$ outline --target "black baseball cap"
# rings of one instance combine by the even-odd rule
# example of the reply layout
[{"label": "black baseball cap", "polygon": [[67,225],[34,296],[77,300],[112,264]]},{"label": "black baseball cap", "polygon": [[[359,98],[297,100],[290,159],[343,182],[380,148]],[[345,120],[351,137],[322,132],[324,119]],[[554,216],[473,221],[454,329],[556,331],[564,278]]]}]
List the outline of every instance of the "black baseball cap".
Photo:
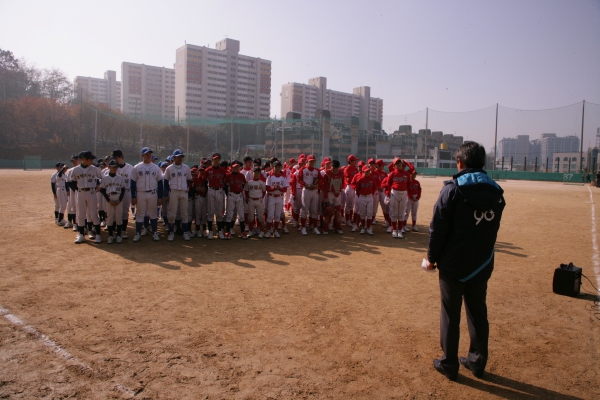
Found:
[{"label": "black baseball cap", "polygon": [[112,157],[123,157],[123,154],[121,150],[117,149],[116,149],[112,151],[111,156]]},{"label": "black baseball cap", "polygon": [[114,166],[118,167],[119,165],[117,161],[118,160],[113,159],[112,158],[109,162],[108,166],[111,167],[116,167]]},{"label": "black baseball cap", "polygon": [[261,168],[257,167],[253,169],[253,172],[261,172],[262,171]]},{"label": "black baseball cap", "polygon": [[231,165],[232,167],[235,166],[241,166],[243,165],[242,162],[241,162],[238,160],[234,160]]},{"label": "black baseball cap", "polygon": [[272,165],[274,166],[272,167],[277,167],[277,166],[281,167],[282,165],[280,161],[276,160],[277,161],[274,161]]},{"label": "black baseball cap", "polygon": [[62,166],[63,166],[63,164],[59,162],[57,163],[56,163],[55,167],[58,168]]},{"label": "black baseball cap", "polygon": [[81,158],[88,159],[92,159],[90,160],[96,159],[96,156],[90,151],[84,151],[80,153],[79,157]]},{"label": "black baseball cap", "polygon": [[253,161],[252,157],[248,156],[244,157],[243,161],[244,163],[248,161]]},{"label": "black baseball cap", "polygon": [[212,159],[219,158],[220,160],[221,156],[220,153],[214,153],[211,158]]},{"label": "black baseball cap", "polygon": [[71,156],[71,161],[78,160],[79,158],[80,157],[76,154]]}]

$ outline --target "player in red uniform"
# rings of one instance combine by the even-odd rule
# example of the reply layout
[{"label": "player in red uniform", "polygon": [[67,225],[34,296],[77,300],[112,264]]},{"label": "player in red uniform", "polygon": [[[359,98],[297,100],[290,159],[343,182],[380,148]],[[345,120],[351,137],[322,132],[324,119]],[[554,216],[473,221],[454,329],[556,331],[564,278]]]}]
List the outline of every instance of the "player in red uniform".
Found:
[{"label": "player in red uniform", "polygon": [[395,170],[388,175],[386,188],[390,193],[389,211],[392,227],[392,238],[403,238],[402,233],[404,214],[406,206],[408,181],[410,177],[409,173],[404,170],[405,166],[400,158],[396,158],[394,161]]},{"label": "player in red uniform", "polygon": [[219,153],[214,153],[212,157],[212,165],[206,169],[202,177],[208,181],[208,196],[207,200],[208,206],[208,239],[212,239],[213,235],[213,218],[216,217],[218,232],[218,237],[221,239],[225,239],[223,231],[224,224],[223,219],[225,208],[224,180],[226,172],[226,169],[220,166],[221,161],[221,157]]},{"label": "player in red uniform", "polygon": [[371,175],[371,167],[364,165],[362,171],[360,178],[355,180],[355,188],[359,204],[359,213],[361,220],[361,224],[362,228],[360,233],[365,234],[374,235],[371,227],[373,219],[372,220],[373,206],[373,194],[377,192],[378,188],[378,183]]},{"label": "player in red uniform", "polygon": [[373,208],[374,222],[375,224],[375,218],[377,214],[380,205],[381,207],[385,222],[386,229],[389,225],[389,216],[387,208],[387,204],[385,202],[385,193],[384,188],[382,182],[387,177],[387,173],[383,170],[384,166],[383,160],[379,159],[375,162],[376,168],[372,173],[373,178],[378,181],[379,187],[377,191],[374,195],[374,204]]},{"label": "player in red uniform", "polygon": [[407,221],[409,214],[412,214],[412,231],[418,232],[418,228],[416,226],[417,216],[419,204],[419,201],[421,197],[421,189],[420,182],[416,178],[418,172],[414,171],[411,176],[408,186],[407,195],[408,193],[408,199],[406,208],[406,212],[404,220]]},{"label": "player in red uniform", "polygon": [[345,195],[345,216],[347,226],[352,226],[353,212],[355,193],[354,189],[351,185],[352,180],[358,171],[356,164],[358,158],[351,154],[347,157],[348,165],[344,170],[345,186],[346,184]]},{"label": "player in red uniform", "polygon": [[225,238],[230,240],[231,236],[232,222],[235,223],[235,216],[237,215],[240,225],[242,239],[246,239],[247,235],[245,231],[244,214],[244,188],[247,182],[244,174],[239,171],[242,165],[240,161],[236,160],[231,165],[232,171],[226,174],[224,179],[225,189],[227,195],[227,199],[225,223]]},{"label": "player in red uniform", "polygon": [[318,189],[319,185],[320,174],[319,170],[315,168],[316,158],[312,155],[307,156],[308,165],[299,170],[298,177],[298,183],[302,188],[302,198],[301,221],[302,228],[301,230],[303,235],[307,235],[306,226],[307,219],[310,215],[310,226],[315,234],[319,235],[320,232],[317,226],[318,214],[320,204],[319,203]]}]

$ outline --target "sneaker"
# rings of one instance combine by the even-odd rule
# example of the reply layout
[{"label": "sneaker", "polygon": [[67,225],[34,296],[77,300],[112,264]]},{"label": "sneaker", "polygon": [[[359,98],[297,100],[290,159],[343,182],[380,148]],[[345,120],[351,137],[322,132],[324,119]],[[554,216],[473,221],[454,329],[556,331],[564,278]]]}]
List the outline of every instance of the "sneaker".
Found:
[{"label": "sneaker", "polygon": [[253,237],[255,235],[253,231],[251,229],[247,234],[247,238]]},{"label": "sneaker", "polygon": [[141,232],[141,236],[146,236],[148,233],[146,228],[142,228]]},{"label": "sneaker", "polygon": [[101,227],[106,227],[106,222],[104,221],[103,220],[100,224]]},{"label": "sneaker", "polygon": [[249,225],[246,225],[245,228],[245,232],[249,232]]},{"label": "sneaker", "polygon": [[233,228],[231,230],[230,228],[229,234],[230,232],[230,236],[235,237],[235,232]]},{"label": "sneaker", "polygon": [[340,229],[338,230],[337,231],[338,234],[343,234],[343,230]]},{"label": "sneaker", "polygon": [[189,241],[190,239],[189,231],[188,233],[187,231],[183,233],[183,238],[184,240]]},{"label": "sneaker", "polygon": [[64,229],[68,229],[73,227],[71,223],[72,222],[68,222],[64,225]]},{"label": "sneaker", "polygon": [[83,243],[85,240],[85,236],[81,234],[78,234],[76,238],[75,243],[78,244]]},{"label": "sneaker", "polygon": [[352,227],[351,232],[355,232],[359,230],[358,229],[357,225],[353,224]]},{"label": "sneaker", "polygon": [[348,227],[352,227],[353,225],[351,221],[349,219],[348,221],[347,219],[346,224]]},{"label": "sneaker", "polygon": [[55,218],[55,224],[59,225],[58,224],[58,220],[59,219]]},{"label": "sneaker", "polygon": [[114,238],[113,236],[109,236],[107,242],[109,244],[113,244]]},{"label": "sneaker", "polygon": [[317,235],[320,235],[321,233],[318,228],[315,227],[313,230],[313,233]]},{"label": "sneaker", "polygon": [[227,232],[223,235],[225,235],[225,239],[231,239],[231,233],[229,232]]},{"label": "sneaker", "polygon": [[133,239],[133,242],[139,242],[141,238],[141,235],[138,233],[136,233]]},{"label": "sneaker", "polygon": [[398,232],[397,230],[393,230],[392,235],[393,238],[398,238]]},{"label": "sneaker", "polygon": [[78,228],[76,224],[73,224],[73,226],[72,230],[75,232],[79,231],[78,230]]},{"label": "sneaker", "polygon": [[206,237],[208,240],[212,240],[213,238],[213,234],[212,232],[208,232],[206,236]]},{"label": "sneaker", "polygon": [[292,223],[292,227],[295,228],[299,226],[298,222],[294,220]]},{"label": "sneaker", "polygon": [[413,226],[412,229],[412,231],[417,232],[419,231],[417,227],[415,226]]},{"label": "sneaker", "polygon": [[364,227],[360,230],[360,234],[365,234],[366,233],[366,229]]},{"label": "sneaker", "polygon": [[154,241],[158,241],[160,240],[159,237],[158,232],[154,232],[152,236],[152,238]]},{"label": "sneaker", "polygon": [[92,230],[90,230],[88,236],[88,238],[92,240],[95,239],[96,235],[94,231]]},{"label": "sneaker", "polygon": [[366,230],[366,233],[369,235],[373,235],[373,232],[371,228],[370,228]]},{"label": "sneaker", "polygon": [[258,238],[262,239],[262,237],[263,239],[265,235],[264,232],[260,231],[259,235],[258,233]]},{"label": "sneaker", "polygon": [[301,230],[302,235],[307,235],[307,232],[305,227],[302,227]]},{"label": "sneaker", "polygon": [[297,229],[299,231],[301,231],[303,227],[300,225],[299,225]]},{"label": "sneaker", "polygon": [[374,218],[372,224],[372,225],[376,225],[377,223],[377,222]]},{"label": "sneaker", "polygon": [[128,236],[125,231],[123,231],[121,236],[123,240],[124,239],[128,239]]},{"label": "sneaker", "polygon": [[254,228],[254,233],[258,235],[261,231],[260,228]]},{"label": "sneaker", "polygon": [[96,234],[95,240],[95,244],[97,244],[101,243],[101,236],[99,233],[97,236]]},{"label": "sneaker", "polygon": [[323,230],[322,234],[327,235],[328,235],[328,230]]},{"label": "sneaker", "polygon": [[278,231],[275,231],[273,234],[273,235],[275,238],[279,238],[281,237]]},{"label": "sneaker", "polygon": [[398,239],[402,239],[404,238],[402,234],[402,232],[403,231],[399,230],[397,232],[397,237]]},{"label": "sneaker", "polygon": [[271,234],[268,230],[264,236],[266,238],[270,238],[271,236]]},{"label": "sneaker", "polygon": [[393,228],[392,228],[391,224],[389,227],[388,225],[387,232],[388,233],[392,233]]},{"label": "sneaker", "polygon": [[222,230],[220,230],[219,232],[218,230],[218,235],[219,239],[220,239],[224,240],[225,238],[224,234]]},{"label": "sneaker", "polygon": [[243,240],[248,239],[248,233],[244,231],[244,232],[241,233],[241,236]]},{"label": "sneaker", "polygon": [[287,227],[283,227],[282,232],[285,234],[289,234],[289,229],[288,231]]},{"label": "sneaker", "polygon": [[122,243],[122,237],[120,236],[116,236],[116,243],[118,244]]},{"label": "sneaker", "polygon": [[202,232],[202,237],[204,238],[208,238],[209,236],[209,234],[207,230],[206,230]]},{"label": "sneaker", "polygon": [[384,223],[384,227],[387,228],[390,226],[389,222],[386,220]]},{"label": "sneaker", "polygon": [[409,232],[411,231],[406,227],[403,227],[402,232],[406,232],[404,233]]},{"label": "sneaker", "polygon": [[57,222],[58,227],[59,226],[63,226],[63,227],[67,225],[67,220],[66,222],[63,218],[63,220]]},{"label": "sneaker", "polygon": [[169,241],[173,241],[174,239],[174,234],[173,232],[169,232],[167,240]]}]

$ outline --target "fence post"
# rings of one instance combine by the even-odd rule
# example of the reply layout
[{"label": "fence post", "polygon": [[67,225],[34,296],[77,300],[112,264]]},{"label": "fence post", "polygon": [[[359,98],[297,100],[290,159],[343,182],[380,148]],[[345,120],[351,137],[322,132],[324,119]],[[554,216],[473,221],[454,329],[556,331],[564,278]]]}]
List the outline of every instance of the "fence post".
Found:
[{"label": "fence post", "polygon": [[546,160],[546,166],[545,171],[546,173],[548,172],[548,168],[549,158],[548,156]]},{"label": "fence post", "polygon": [[535,159],[534,170],[534,172],[537,172],[537,167],[538,157],[536,155]]},{"label": "fence post", "polygon": [[510,171],[513,171],[513,158],[511,155],[510,167]]},{"label": "fence post", "polygon": [[500,170],[504,171],[504,155],[502,158],[502,164],[501,168],[503,168]]},{"label": "fence post", "polygon": [[523,171],[526,172],[527,164],[527,157],[524,157]]}]

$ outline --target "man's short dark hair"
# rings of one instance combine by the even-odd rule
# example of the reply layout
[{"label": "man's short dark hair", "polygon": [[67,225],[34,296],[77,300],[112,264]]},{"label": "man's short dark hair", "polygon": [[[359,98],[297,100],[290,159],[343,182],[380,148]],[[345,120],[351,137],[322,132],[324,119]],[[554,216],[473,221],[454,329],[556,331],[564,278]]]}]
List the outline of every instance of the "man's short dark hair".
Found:
[{"label": "man's short dark hair", "polygon": [[461,160],[466,168],[484,168],[486,163],[486,154],[484,146],[481,145],[476,142],[468,141],[462,144],[457,150],[455,154],[455,158]]},{"label": "man's short dark hair", "polygon": [[332,167],[335,168],[339,168],[340,166],[340,162],[337,160],[333,160],[332,163]]}]

